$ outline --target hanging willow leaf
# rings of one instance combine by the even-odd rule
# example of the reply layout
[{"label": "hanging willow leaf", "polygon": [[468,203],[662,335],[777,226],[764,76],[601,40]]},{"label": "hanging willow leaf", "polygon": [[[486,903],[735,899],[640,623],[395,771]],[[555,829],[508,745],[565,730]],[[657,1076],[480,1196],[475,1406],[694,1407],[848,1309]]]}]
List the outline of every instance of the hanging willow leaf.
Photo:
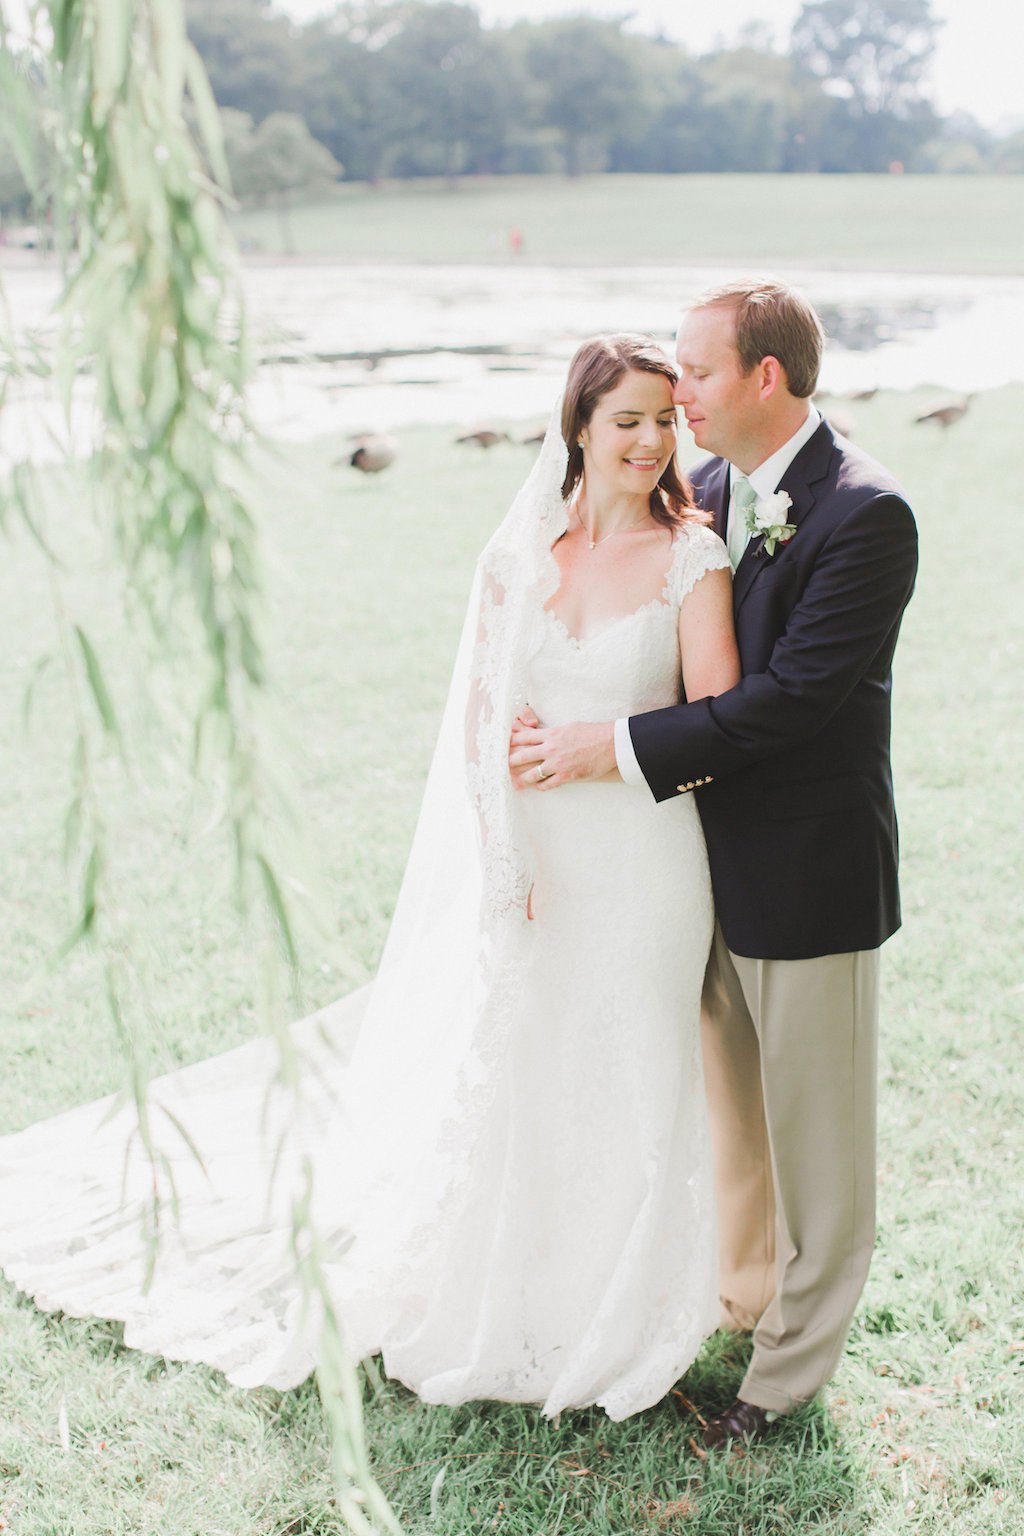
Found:
[{"label": "hanging willow leaf", "polygon": [[57,949],[55,959],[61,962],[69,953],[92,934],[97,916],[97,890],[102,870],[102,856],[98,845],[94,844],[87,859],[82,881],[80,914],[74,925]]},{"label": "hanging willow leaf", "polygon": [[98,658],[90,641],[81,626],[75,624],[74,630],[84,662],[86,674],[92,696],[105,731],[117,738],[120,734],[113,705]]},{"label": "hanging willow leaf", "polygon": [[178,1116],[164,1105],[158,1105],[159,1110],[171,1124],[189,1150],[194,1159],[205,1175],[209,1177],[208,1170],[200,1149],[188,1129]]},{"label": "hanging willow leaf", "polygon": [[127,68],[135,11],[135,0],[104,0],[90,7],[90,21],[94,30],[92,114],[96,127],[102,127],[123,90]]},{"label": "hanging willow leaf", "polygon": [[282,891],[275,871],[262,853],[258,853],[256,859],[269,905],[276,920],[278,932],[283,944],[290,968],[296,975],[298,971],[298,956],[293,932]]},{"label": "hanging willow leaf", "polygon": [[37,688],[40,681],[53,664],[54,659],[52,655],[46,655],[36,662],[23,696],[22,713],[23,725],[27,730],[31,723],[32,712]]},{"label": "hanging willow leaf", "polygon": [[54,36],[54,57],[60,63],[65,63],[73,47],[78,43],[83,25],[85,8],[75,0],[51,0],[49,7],[50,20]]},{"label": "hanging willow leaf", "polygon": [[179,5],[156,5],[150,7],[149,18],[155,54],[152,78],[162,93],[164,111],[170,116],[180,111],[181,101],[185,85],[186,32],[183,13]]},{"label": "hanging willow leaf", "polygon": [[[5,117],[13,109],[25,154],[37,130],[43,145],[41,190],[49,179],[62,282],[54,336],[30,337],[19,353],[7,325],[2,340],[4,383],[35,370],[63,404],[68,443],[87,414],[98,430],[74,467],[75,515],[93,514],[131,587],[132,606],[169,665],[180,656],[195,706],[189,734],[198,769],[214,775],[236,861],[236,888],[245,910],[276,936],[294,982],[299,954],[285,885],[263,843],[269,803],[281,825],[268,768],[261,758],[260,695],[267,673],[263,650],[263,579],[257,527],[246,501],[256,477],[247,456],[253,435],[244,396],[251,366],[239,274],[222,217],[229,186],[217,111],[200,60],[187,40],[181,0],[42,0],[30,8],[42,23],[32,79],[24,82],[8,49],[0,60],[0,87]],[[0,488],[0,516],[8,485],[49,572],[72,709],[73,794],[65,831],[80,914],[64,951],[87,938],[103,957],[108,1007],[126,1066],[124,1102],[135,1106],[134,1150],[149,1158],[155,1192],[143,1209],[146,1273],[153,1272],[163,1228],[178,1199],[169,1159],[154,1143],[148,1089],[149,1023],[137,1003],[114,866],[108,867],[107,807],[93,768],[98,746],[113,737],[124,752],[123,728],[86,625],[71,613],[28,467]],[[340,1517],[359,1536],[401,1531],[370,1470],[361,1410],[360,1377],[346,1357],[326,1278],[324,1253],[315,1229],[311,1186],[292,1211],[295,1272],[324,1320],[317,1377],[329,1426]],[[296,1045],[280,1027],[278,1087],[300,1111],[303,1077]],[[200,154],[184,126],[187,105],[203,142]],[[89,412],[74,415],[80,385],[88,379]],[[199,1151],[171,1117],[192,1156]]]},{"label": "hanging willow leaf", "polygon": [[219,112],[199,53],[191,42],[186,42],[184,54],[185,73],[188,89],[195,111],[197,123],[208,160],[216,182],[224,189],[231,190],[231,179],[224,146],[223,131]]},{"label": "hanging willow leaf", "polygon": [[[22,60],[5,47],[0,52],[0,99],[3,103],[3,113],[0,119],[0,131],[10,147],[26,185],[35,199],[42,200],[42,170],[34,110],[37,106]],[[0,16],[0,42],[6,39],[6,29]]]}]

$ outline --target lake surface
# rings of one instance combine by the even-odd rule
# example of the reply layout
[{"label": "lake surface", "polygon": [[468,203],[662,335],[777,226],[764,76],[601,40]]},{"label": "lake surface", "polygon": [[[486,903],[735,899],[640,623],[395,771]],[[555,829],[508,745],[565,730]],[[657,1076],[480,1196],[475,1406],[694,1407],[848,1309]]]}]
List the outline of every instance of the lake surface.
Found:
[{"label": "lake surface", "polygon": [[[699,290],[734,274],[730,270],[688,267],[344,266],[328,263],[247,264],[244,279],[251,324],[261,362],[252,390],[253,415],[263,431],[295,441],[326,435],[442,422],[470,427],[498,419],[541,421],[557,395],[568,359],[581,339],[601,331],[640,330],[670,345],[681,308]],[[953,393],[989,388],[1024,378],[1024,278],[801,271],[786,275],[807,293],[823,315],[830,338],[821,383],[830,394],[931,384]],[[0,461],[52,455],[46,432],[57,424],[41,391],[29,382],[7,408],[0,423]],[[17,331],[47,330],[47,316],[59,289],[53,268],[20,265],[3,271],[3,282]]]}]

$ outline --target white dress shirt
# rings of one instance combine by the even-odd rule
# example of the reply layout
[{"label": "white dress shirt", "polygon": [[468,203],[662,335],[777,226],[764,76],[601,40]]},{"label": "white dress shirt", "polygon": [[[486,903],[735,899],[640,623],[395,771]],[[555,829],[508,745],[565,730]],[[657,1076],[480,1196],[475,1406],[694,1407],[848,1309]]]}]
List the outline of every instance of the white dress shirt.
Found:
[{"label": "white dress shirt", "polygon": [[[795,457],[817,430],[822,418],[816,408],[809,403],[807,417],[790,439],[746,476],[760,500],[766,499],[775,493]],[[635,754],[628,726],[628,717],[616,720],[614,743],[617,766],[623,781],[637,787],[643,786],[646,781]],[[730,463],[730,484],[745,473]],[[731,530],[727,522],[726,535],[727,546]]]}]

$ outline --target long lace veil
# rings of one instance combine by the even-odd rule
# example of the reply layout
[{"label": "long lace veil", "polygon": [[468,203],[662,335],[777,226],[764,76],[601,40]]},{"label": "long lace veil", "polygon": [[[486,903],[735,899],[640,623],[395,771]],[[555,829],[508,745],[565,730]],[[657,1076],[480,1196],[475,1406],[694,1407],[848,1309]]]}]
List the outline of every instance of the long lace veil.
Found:
[{"label": "long lace veil", "polygon": [[[424,1246],[457,1210],[460,1181],[471,1165],[473,1142],[485,1120],[523,980],[531,863],[507,760],[510,725],[527,700],[526,670],[542,606],[557,586],[558,570],[550,548],[568,525],[562,489],[567,460],[557,403],[536,461],[477,563],[443,717],[391,929],[368,1000],[348,1074],[348,1112],[339,1119],[339,1158],[352,1174],[348,1196],[338,1198],[338,1186],[321,1189],[322,1217],[346,1227],[350,1208],[356,1205],[358,1241],[351,1254],[363,1283],[378,1265],[392,1272],[397,1254],[421,1264]],[[379,1343],[356,1335],[352,1346],[360,1352]]]}]

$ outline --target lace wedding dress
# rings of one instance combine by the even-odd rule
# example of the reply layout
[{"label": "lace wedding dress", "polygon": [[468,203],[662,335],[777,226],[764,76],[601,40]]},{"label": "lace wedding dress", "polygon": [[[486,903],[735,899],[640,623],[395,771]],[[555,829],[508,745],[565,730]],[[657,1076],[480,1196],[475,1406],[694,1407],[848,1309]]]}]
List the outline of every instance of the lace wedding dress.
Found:
[{"label": "lace wedding dress", "polygon": [[[658,805],[646,790],[606,781],[514,797],[531,880],[533,917],[481,918],[479,889],[452,892],[441,932],[423,927],[437,903],[400,908],[377,983],[294,1027],[305,1061],[303,1113],[275,1084],[275,1047],[264,1040],[159,1079],[151,1089],[153,1133],[166,1161],[155,1169],[130,1136],[135,1114],[104,1100],[0,1139],[0,1265],[41,1307],[125,1320],[128,1345],[173,1358],[208,1361],[240,1384],[294,1385],[314,1366],[318,1319],[303,1303],[290,1244],[289,1205],[312,1168],[314,1212],[326,1245],[330,1289],[354,1355],[383,1351],[385,1370],[433,1403],[488,1398],[540,1403],[547,1414],[596,1402],[617,1420],[658,1402],[688,1365],[717,1320],[716,1244],[698,1029],[699,995],[712,929],[711,893],[702,833],[693,796]],[[579,640],[544,605],[544,585],[530,592],[517,622],[526,669],[520,686],[545,723],[607,719],[675,703],[680,692],[678,605],[705,571],[728,564],[722,544],[704,528],[689,524],[676,534],[662,595]],[[172,1168],[179,1220],[166,1220],[152,1284],[146,1288],[139,1213]],[[508,848],[491,830],[491,854],[503,848],[501,890],[522,889],[507,878]],[[480,953],[458,938],[484,927]]]}]

